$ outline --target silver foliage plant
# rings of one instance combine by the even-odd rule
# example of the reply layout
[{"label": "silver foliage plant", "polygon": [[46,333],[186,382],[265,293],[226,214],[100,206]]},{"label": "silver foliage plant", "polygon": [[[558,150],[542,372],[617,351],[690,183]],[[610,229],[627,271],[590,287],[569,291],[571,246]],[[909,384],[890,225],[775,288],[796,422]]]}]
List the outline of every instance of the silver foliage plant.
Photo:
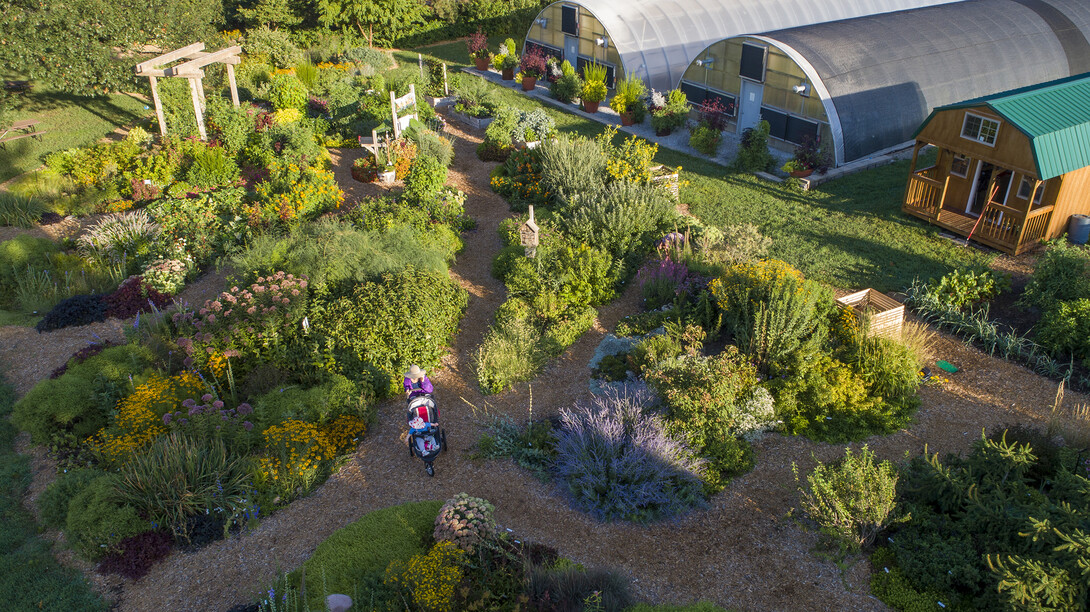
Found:
[{"label": "silver foliage plant", "polygon": [[593,400],[561,411],[561,431],[558,442],[557,473],[575,506],[593,514],[599,519],[644,522],[679,515],[704,502],[701,477],[706,465],[681,439],[667,433],[662,416],[652,411],[653,396],[649,394],[608,393]]}]

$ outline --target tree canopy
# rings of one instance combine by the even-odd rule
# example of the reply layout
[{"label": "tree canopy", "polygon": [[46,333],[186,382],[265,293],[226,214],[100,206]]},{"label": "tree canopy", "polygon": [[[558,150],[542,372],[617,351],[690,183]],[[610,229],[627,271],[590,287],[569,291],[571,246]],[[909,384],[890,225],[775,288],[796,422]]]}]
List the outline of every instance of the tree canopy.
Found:
[{"label": "tree canopy", "polygon": [[210,42],[223,18],[222,2],[200,0],[0,0],[0,64],[20,75],[45,82],[61,90],[81,94],[100,93],[128,88],[134,83],[135,56],[148,44],[168,49],[200,41]]},{"label": "tree canopy", "polygon": [[423,0],[318,0],[317,5],[320,23],[328,27],[356,28],[363,36],[367,37],[370,45],[376,44],[389,46],[403,33],[412,29],[413,25],[423,22],[428,9]]}]

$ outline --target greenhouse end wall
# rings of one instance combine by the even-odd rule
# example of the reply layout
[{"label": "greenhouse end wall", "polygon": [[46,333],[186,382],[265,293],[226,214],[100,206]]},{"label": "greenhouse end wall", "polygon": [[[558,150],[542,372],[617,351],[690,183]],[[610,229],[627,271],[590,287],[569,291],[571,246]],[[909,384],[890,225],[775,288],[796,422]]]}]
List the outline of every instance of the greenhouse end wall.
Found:
[{"label": "greenhouse end wall", "polygon": [[[601,63],[612,69],[612,85],[617,81],[625,78],[624,69],[619,53],[611,42],[610,36],[601,23],[592,13],[582,6],[556,3],[543,8],[531,26],[525,38],[526,43],[547,47],[547,52],[570,62],[573,67],[579,68],[579,59]],[[571,11],[575,12],[575,34],[571,33]],[[571,57],[571,52],[577,48],[576,57]],[[605,44],[597,43],[600,38]],[[568,19],[564,20],[566,10]],[[541,25],[544,20],[545,26]]]}]

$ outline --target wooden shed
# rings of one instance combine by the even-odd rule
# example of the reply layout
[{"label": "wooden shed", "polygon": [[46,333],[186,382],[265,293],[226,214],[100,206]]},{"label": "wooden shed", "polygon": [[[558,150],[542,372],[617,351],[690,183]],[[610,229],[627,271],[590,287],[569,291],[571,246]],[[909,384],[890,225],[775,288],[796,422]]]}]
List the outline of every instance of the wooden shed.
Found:
[{"label": "wooden shed", "polygon": [[[1090,72],[1070,77],[936,108],[919,128],[902,211],[1010,254],[1023,253],[1045,240],[1059,237],[1067,231],[1068,221],[1072,214],[1090,214]],[[918,152],[928,143],[939,149],[934,165],[917,170]]]}]

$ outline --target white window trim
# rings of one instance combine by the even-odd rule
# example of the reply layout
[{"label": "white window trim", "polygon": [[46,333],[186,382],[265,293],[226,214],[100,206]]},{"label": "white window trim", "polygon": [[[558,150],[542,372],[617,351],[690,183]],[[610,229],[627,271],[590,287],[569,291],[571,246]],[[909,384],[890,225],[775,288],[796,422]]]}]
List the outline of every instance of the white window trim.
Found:
[{"label": "white window trim", "polygon": [[951,163],[950,175],[961,178],[967,178],[969,173],[972,168],[973,160],[971,156],[954,153],[955,158],[959,157],[963,157],[967,162],[966,169],[964,174],[958,174],[954,169],[953,160]]},{"label": "white window trim", "polygon": [[981,127],[983,130],[984,122],[991,122],[995,124],[995,141],[998,141],[998,134],[1001,122],[998,120],[981,115],[972,113],[967,111],[963,119],[963,123],[960,135],[962,138],[991,147],[995,147],[995,142],[990,143],[984,140],[978,138],[971,138],[965,135],[965,129],[967,122],[970,117],[974,117],[981,120]]}]

